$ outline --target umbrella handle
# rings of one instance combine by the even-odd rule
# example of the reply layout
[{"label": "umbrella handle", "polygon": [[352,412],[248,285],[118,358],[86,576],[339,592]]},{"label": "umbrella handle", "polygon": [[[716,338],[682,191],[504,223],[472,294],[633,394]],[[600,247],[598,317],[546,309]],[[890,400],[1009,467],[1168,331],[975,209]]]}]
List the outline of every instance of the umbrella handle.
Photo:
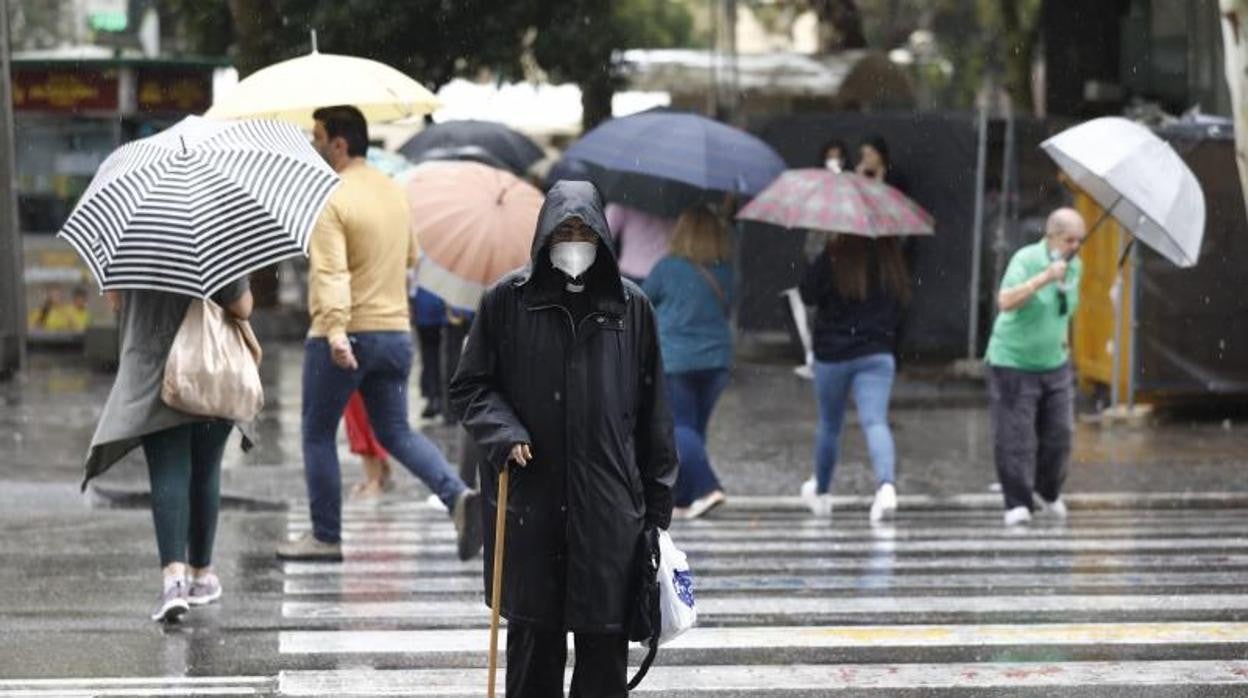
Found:
[{"label": "umbrella handle", "polygon": [[1117,268],[1121,272],[1136,241],[1134,237],[1128,239],[1126,246],[1125,245],[1118,261]]},{"label": "umbrella handle", "polygon": [[1069,262],[1078,254],[1082,247],[1092,235],[1112,213],[1112,211],[1123,198],[1120,194],[1116,200],[1109,207],[1105,208],[1101,215],[1088,230],[1084,238],[1076,249],[1071,254],[1066,257],[1066,261]]},{"label": "umbrella handle", "polygon": [[507,500],[509,485],[509,464],[504,464],[499,476],[496,514],[495,536],[493,556],[493,571],[491,593],[491,614],[487,694],[488,698],[495,698],[497,662],[497,646],[500,617],[502,577],[504,559]]}]

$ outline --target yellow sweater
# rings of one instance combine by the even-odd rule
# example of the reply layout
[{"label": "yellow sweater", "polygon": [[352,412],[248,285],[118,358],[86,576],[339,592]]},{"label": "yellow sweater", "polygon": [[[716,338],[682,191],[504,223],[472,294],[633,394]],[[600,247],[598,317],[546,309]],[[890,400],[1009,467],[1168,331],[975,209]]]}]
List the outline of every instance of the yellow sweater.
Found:
[{"label": "yellow sweater", "polygon": [[406,271],[416,261],[417,249],[409,229],[409,212],[405,193],[401,186],[357,157],[340,172],[341,182],[318,219],[310,241],[309,306],[311,325],[309,336],[333,338],[347,333],[377,331],[410,331]]}]

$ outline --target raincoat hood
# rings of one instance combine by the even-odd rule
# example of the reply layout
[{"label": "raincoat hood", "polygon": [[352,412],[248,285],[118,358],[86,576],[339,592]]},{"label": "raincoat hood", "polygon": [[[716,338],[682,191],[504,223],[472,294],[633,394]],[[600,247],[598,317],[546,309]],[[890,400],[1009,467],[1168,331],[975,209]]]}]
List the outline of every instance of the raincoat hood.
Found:
[{"label": "raincoat hood", "polygon": [[561,180],[550,189],[540,212],[531,250],[531,259],[529,267],[517,283],[524,288],[526,302],[530,307],[557,302],[561,297],[566,277],[552,266],[550,259],[550,239],[561,223],[573,218],[579,218],[594,232],[599,242],[595,262],[585,274],[586,291],[591,294],[598,309],[616,316],[622,314],[629,294],[621,280],[601,196],[592,182]]}]

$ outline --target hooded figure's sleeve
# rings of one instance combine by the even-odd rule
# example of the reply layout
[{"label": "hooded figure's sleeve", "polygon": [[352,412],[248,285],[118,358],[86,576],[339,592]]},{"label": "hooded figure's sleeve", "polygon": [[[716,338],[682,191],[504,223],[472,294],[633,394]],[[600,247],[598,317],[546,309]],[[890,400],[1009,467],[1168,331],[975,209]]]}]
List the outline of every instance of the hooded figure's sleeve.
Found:
[{"label": "hooded figure's sleeve", "polygon": [[673,502],[672,491],[678,472],[678,461],[674,435],[674,425],[666,395],[663,367],[653,309],[648,301],[642,298],[640,340],[642,349],[641,374],[638,378],[640,391],[638,414],[634,435],[638,466],[640,470],[646,506],[645,518],[648,525],[666,529],[670,526]]},{"label": "hooded figure's sleeve", "polygon": [[497,469],[503,467],[513,446],[518,443],[532,443],[531,436],[499,389],[499,376],[500,366],[496,339],[493,335],[494,311],[488,294],[471,327],[466,344],[449,387],[449,397],[453,411],[461,415],[461,421],[485,456],[487,462]]}]

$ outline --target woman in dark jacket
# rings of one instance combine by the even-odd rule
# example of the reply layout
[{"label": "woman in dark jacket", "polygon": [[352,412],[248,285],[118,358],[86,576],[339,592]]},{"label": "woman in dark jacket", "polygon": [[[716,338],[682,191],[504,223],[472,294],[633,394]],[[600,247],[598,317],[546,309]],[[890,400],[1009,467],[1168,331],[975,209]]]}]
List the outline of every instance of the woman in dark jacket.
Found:
[{"label": "woman in dark jacket", "polygon": [[813,341],[815,358],[814,372],[819,424],[816,440],[814,477],[802,485],[801,496],[816,516],[831,516],[830,489],[848,397],[853,394],[877,482],[877,492],[869,515],[873,522],[892,515],[896,508],[894,479],[895,449],[888,421],[888,404],[896,369],[894,354],[897,334],[910,293],[908,277],[901,252],[895,239],[872,239],[842,234],[833,238],[809,266],[799,288],[804,303],[817,306]]},{"label": "woman in dark jacket", "polygon": [[[135,448],[141,446],[147,462],[151,486],[151,504],[163,577],[162,591],[151,619],[160,622],[177,621],[191,606],[206,605],[221,597],[222,587],[211,566],[218,511],[221,461],[226,441],[234,426],[233,422],[187,414],[165,405],[160,396],[165,363],[192,299],[186,296],[156,291],[132,290],[109,295],[120,304],[119,331],[121,344],[118,372],[91,443],[83,486]],[[252,298],[246,277],[229,283],[212,298],[234,316],[245,319],[251,314]]]},{"label": "woman in dark jacket", "polygon": [[[491,525],[495,518],[498,471],[511,462],[501,613],[508,620],[507,695],[523,696],[562,695],[567,631],[575,632],[576,658],[571,695],[625,696],[628,612],[636,546],[644,528],[669,526],[677,466],[672,420],[664,393],[663,372],[654,313],[638,287],[621,279],[611,248],[600,196],[591,183],[562,181],[552,188],[540,214],[529,267],[501,279],[484,296],[451,385],[451,403],[480,448],[484,520]],[[492,560],[485,555],[486,599],[491,594]],[[487,525],[486,550],[493,546],[493,526]]]}]

